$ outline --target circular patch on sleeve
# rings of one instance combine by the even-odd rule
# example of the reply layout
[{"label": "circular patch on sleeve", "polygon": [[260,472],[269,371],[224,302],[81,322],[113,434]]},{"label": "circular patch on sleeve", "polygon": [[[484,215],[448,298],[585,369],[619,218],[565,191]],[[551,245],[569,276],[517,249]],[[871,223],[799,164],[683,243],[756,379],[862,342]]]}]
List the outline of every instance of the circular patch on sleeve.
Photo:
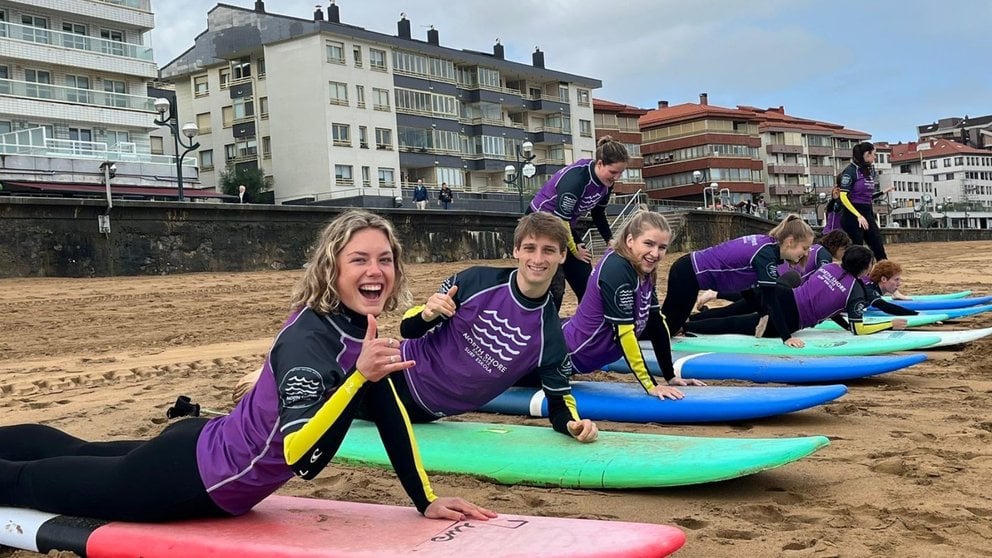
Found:
[{"label": "circular patch on sleeve", "polygon": [[779,275],[778,268],[778,264],[773,262],[768,264],[767,268],[767,272],[770,278],[777,278]]},{"label": "circular patch on sleeve", "polygon": [[616,306],[620,311],[633,315],[635,298],[635,292],[632,286],[628,284],[624,284],[617,289],[614,294],[614,302]]},{"label": "circular patch on sleeve", "polygon": [[284,408],[306,408],[322,400],[325,390],[323,377],[314,369],[307,367],[295,367],[288,371],[279,386],[280,399]]},{"label": "circular patch on sleeve", "polygon": [[578,197],[571,193],[566,193],[559,196],[559,204],[562,212],[568,215],[572,215],[577,207]]}]

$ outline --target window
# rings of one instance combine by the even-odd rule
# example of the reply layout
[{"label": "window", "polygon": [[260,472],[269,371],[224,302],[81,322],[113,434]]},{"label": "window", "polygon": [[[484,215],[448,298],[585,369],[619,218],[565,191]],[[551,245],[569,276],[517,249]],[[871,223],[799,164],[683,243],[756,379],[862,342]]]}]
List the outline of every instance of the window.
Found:
[{"label": "window", "polygon": [[265,60],[264,58],[258,58],[256,61],[257,70],[257,74],[259,79],[263,79],[266,73]]},{"label": "window", "polygon": [[327,63],[345,64],[344,46],[341,42],[329,40],[325,42],[326,48],[326,53]]},{"label": "window", "polygon": [[395,169],[380,167],[377,169],[378,173],[378,181],[380,187],[396,187],[395,176]]},{"label": "window", "polygon": [[66,100],[71,102],[90,103],[91,101],[89,78],[85,76],[70,75],[66,75],[65,80],[66,87],[71,88],[66,91]]},{"label": "window", "polygon": [[126,83],[123,81],[104,79],[105,104],[109,106],[123,107],[127,107],[127,100],[124,96],[126,93]]},{"label": "window", "polygon": [[130,135],[128,131],[122,131],[108,130],[105,134],[105,141],[110,149],[117,147],[120,148],[126,144],[130,143]]},{"label": "window", "polygon": [[391,129],[385,128],[376,128],[375,131],[377,149],[392,150]]},{"label": "window", "polygon": [[937,163],[936,159],[929,161],[929,168],[932,169],[936,169],[937,167]]},{"label": "window", "polygon": [[344,146],[349,147],[351,146],[350,131],[350,125],[337,123],[332,123],[332,136],[333,144],[337,146]]},{"label": "window", "polygon": [[264,136],[262,139],[262,150],[263,158],[271,158],[271,140],[270,136]]},{"label": "window", "polygon": [[579,119],[579,126],[580,136],[585,137],[592,137],[592,128],[591,121]]},{"label": "window", "polygon": [[88,142],[92,142],[92,130],[88,129],[78,128],[73,128],[71,127],[68,129],[69,133],[69,139],[72,141]]},{"label": "window", "polygon": [[231,80],[242,80],[250,78],[251,74],[251,65],[249,57],[245,57],[231,62]]},{"label": "window", "polygon": [[369,50],[370,68],[377,71],[387,71],[386,52],[387,51],[371,48]]},{"label": "window", "polygon": [[580,106],[590,106],[590,94],[589,90],[581,89],[577,89],[577,101]]},{"label": "window", "polygon": [[387,89],[373,88],[373,106],[374,110],[390,112],[389,91]]},{"label": "window", "polygon": [[260,118],[264,119],[268,118],[269,114],[268,103],[268,97],[260,97],[259,101],[260,105]]},{"label": "window", "polygon": [[150,150],[151,154],[160,155],[164,154],[164,148],[163,137],[159,136],[149,136],[150,144]]},{"label": "window", "polygon": [[355,45],[353,48],[353,55],[354,65],[356,68],[360,68],[363,66],[362,57],[362,53],[361,46]]},{"label": "window", "polygon": [[220,68],[218,72],[220,87],[222,89],[228,88],[228,82],[230,81],[231,75],[230,68]]},{"label": "window", "polygon": [[62,27],[63,34],[62,37],[62,44],[64,47],[78,49],[87,49],[87,29],[85,25],[68,22],[63,22]]},{"label": "window", "polygon": [[238,141],[233,144],[229,144],[225,145],[226,157],[227,161],[242,159],[249,159],[257,157],[257,141],[253,138],[246,138],[246,139]]},{"label": "window", "polygon": [[211,122],[211,114],[208,112],[204,113],[200,113],[196,115],[196,123],[198,130],[198,134],[207,134],[211,133],[212,129]]},{"label": "window", "polygon": [[362,187],[371,187],[370,171],[370,167],[364,165],[361,169],[362,175]]},{"label": "window", "polygon": [[[4,65],[0,65],[0,93],[9,94],[11,89],[10,83],[2,80],[9,80],[9,73],[8,66]],[[0,25],[0,29],[3,29],[2,25]],[[3,36],[1,32],[0,36]]]},{"label": "window", "polygon": [[201,76],[194,76],[194,96],[199,97],[205,96],[209,94],[208,76],[205,75]]},{"label": "window", "polygon": [[4,134],[12,131],[12,123],[9,121],[0,121],[0,134]]},{"label": "window", "polygon": [[559,99],[566,103],[570,101],[569,89],[567,84],[559,84]]},{"label": "window", "polygon": [[365,89],[363,85],[356,85],[356,99],[358,108],[365,108],[366,105],[365,100]]},{"label": "window", "polygon": [[222,124],[224,128],[228,128],[233,125],[234,117],[233,106],[226,106],[222,108]]},{"label": "window", "polygon": [[51,99],[53,94],[51,86],[51,75],[49,71],[25,69],[25,80],[27,83],[25,88],[27,96],[42,98]]},{"label": "window", "polygon": [[348,89],[346,83],[337,82],[329,82],[330,96],[330,104],[348,106]]},{"label": "window", "polygon": [[109,54],[119,56],[125,56],[124,32],[119,30],[114,30],[102,29],[99,34],[104,41],[102,42],[101,49],[104,54]]},{"label": "window", "polygon": [[335,165],[335,181],[337,185],[346,186],[353,186],[354,182],[352,174],[352,166],[348,165]]},{"label": "window", "polygon": [[22,15],[22,16],[21,22],[24,27],[22,27],[22,39],[26,41],[48,44],[50,43],[50,35],[48,31],[48,19],[29,15]]},{"label": "window", "polygon": [[254,116],[254,105],[253,100],[250,98],[241,98],[233,99],[233,116],[236,121],[252,119]]},{"label": "window", "polygon": [[954,173],[947,173],[946,176],[946,180],[954,180]]},{"label": "window", "polygon": [[943,161],[943,167],[946,168],[950,167],[951,165],[951,158],[944,158]]},{"label": "window", "polygon": [[360,148],[369,149],[368,139],[367,126],[359,126],[359,134]]},{"label": "window", "polygon": [[199,163],[200,169],[205,170],[214,168],[213,156],[212,148],[207,150],[199,150]]}]

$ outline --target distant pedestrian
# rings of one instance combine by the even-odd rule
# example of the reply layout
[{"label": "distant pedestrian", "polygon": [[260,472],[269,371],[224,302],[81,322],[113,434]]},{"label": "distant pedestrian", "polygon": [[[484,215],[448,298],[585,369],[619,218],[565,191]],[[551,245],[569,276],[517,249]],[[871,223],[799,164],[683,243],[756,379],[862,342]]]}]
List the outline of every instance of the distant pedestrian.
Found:
[{"label": "distant pedestrian", "polygon": [[243,204],[246,203],[251,203],[250,196],[248,193],[245,184],[238,185],[238,191],[239,203]]},{"label": "distant pedestrian", "polygon": [[412,199],[416,208],[420,210],[425,210],[428,202],[429,194],[423,183],[423,179],[418,179],[416,186],[414,187]]},{"label": "distant pedestrian", "polygon": [[439,193],[438,198],[438,204],[442,206],[446,211],[449,207],[453,202],[453,193],[446,183],[447,182],[442,182]]}]

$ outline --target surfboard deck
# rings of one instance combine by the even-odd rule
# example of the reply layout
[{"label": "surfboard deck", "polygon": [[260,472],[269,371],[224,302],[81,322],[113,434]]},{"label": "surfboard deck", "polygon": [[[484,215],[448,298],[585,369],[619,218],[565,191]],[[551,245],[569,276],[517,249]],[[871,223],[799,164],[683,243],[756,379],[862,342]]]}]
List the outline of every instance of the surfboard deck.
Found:
[{"label": "surfboard deck", "polygon": [[[964,330],[958,330],[896,331],[888,330],[872,334],[864,337],[878,338],[880,342],[887,339],[897,340],[910,339],[927,339],[937,336],[938,342],[925,346],[926,349],[930,349],[958,345],[981,339],[992,334],[992,327],[978,329]],[[817,341],[835,339],[842,339],[846,336],[853,336],[847,331],[828,331],[807,329],[797,333],[798,336],[808,342],[812,340]]]},{"label": "surfboard deck", "polygon": [[910,300],[893,301],[903,308],[914,310],[937,310],[961,308],[992,303],[992,296],[981,296],[977,297],[969,297],[953,299]]},{"label": "surfboard deck", "polygon": [[[913,294],[909,295],[912,300],[943,300],[964,298],[972,295],[974,291],[968,290],[947,293],[921,294]],[[896,301],[890,296],[885,296],[885,300],[898,303],[900,301]]]},{"label": "surfboard deck", "polygon": [[[644,423],[697,423],[735,421],[762,418],[803,410],[837,399],[848,392],[844,385],[773,387],[754,386],[742,387],[720,386],[680,386],[685,398],[678,400],[663,400],[645,393],[639,383],[598,382],[578,381],[572,383],[572,392],[581,416],[588,419]],[[548,417],[548,403],[541,388],[513,387],[483,406],[481,411],[505,414]]]},{"label": "surfboard deck", "polygon": [[[496,483],[584,489],[652,488],[706,483],[745,476],[795,461],[829,444],[825,436],[756,439],[691,437],[603,431],[594,443],[584,444],[546,427],[469,422],[440,421],[436,423],[414,425],[422,462],[428,472],[469,475]],[[389,462],[374,425],[356,420],[335,457],[336,462],[389,468]]]},{"label": "surfboard deck", "polygon": [[[992,304],[986,304],[984,305],[978,305],[955,309],[929,310],[917,310],[922,315],[926,315],[939,314],[946,315],[948,319],[956,319],[975,315],[990,311],[992,311]],[[866,310],[865,315],[875,317],[887,315],[875,309],[870,308]]]},{"label": "surfboard deck", "polygon": [[693,337],[676,337],[672,342],[673,350],[683,352],[710,352],[756,354],[786,356],[851,356],[881,354],[922,348],[937,344],[941,339],[935,335],[928,335],[890,339],[873,336],[856,336],[849,334],[842,336],[814,337],[811,330],[797,331],[797,336],[807,341],[806,346],[800,349],[787,346],[778,338],[757,338],[753,336],[736,334],[700,335]]},{"label": "surfboard deck", "polygon": [[0,544],[43,553],[53,550],[70,550],[88,558],[174,558],[178,556],[228,558],[384,558],[416,555],[456,558],[472,556],[520,558],[538,555],[556,557],[657,557],[669,555],[685,543],[684,532],[673,526],[627,522],[528,516],[506,514],[488,521],[433,520],[424,518],[413,508],[279,496],[271,496],[249,513],[236,518],[194,520],[156,524],[96,521],[14,508],[0,508],[0,522],[8,528],[0,530]]},{"label": "surfboard deck", "polygon": [[[928,357],[923,353],[917,353],[848,357],[810,357],[712,353],[673,353],[673,362],[676,373],[684,377],[705,380],[743,380],[757,382],[796,383],[818,383],[843,381],[896,371],[925,361]],[[663,375],[650,343],[641,343],[641,349],[650,373],[656,376]],[[625,360],[621,359],[603,368],[608,371],[626,373],[631,372]]]},{"label": "surfboard deck", "polygon": [[[907,327],[917,327],[935,324],[950,319],[950,315],[945,313],[929,313],[927,314],[900,316],[895,316],[886,314],[880,315],[874,314],[865,316],[864,323],[869,324],[891,321],[893,319],[902,318],[907,320]],[[831,331],[847,331],[832,320],[826,320],[811,328],[816,330]]]}]

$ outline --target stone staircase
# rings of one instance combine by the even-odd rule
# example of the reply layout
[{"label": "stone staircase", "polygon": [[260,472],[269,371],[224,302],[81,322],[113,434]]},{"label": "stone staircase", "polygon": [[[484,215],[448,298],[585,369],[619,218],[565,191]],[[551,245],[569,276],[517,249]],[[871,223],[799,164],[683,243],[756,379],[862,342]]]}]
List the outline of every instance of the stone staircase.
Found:
[{"label": "stone staircase", "polygon": [[[586,247],[595,258],[601,256],[607,249],[607,244],[600,236],[595,227],[591,227],[584,237]],[[671,238],[674,239],[684,223],[686,211],[676,210],[664,210],[659,212],[665,217],[671,227],[672,233]],[[632,210],[623,213],[615,218],[611,223],[611,231],[615,234],[627,223],[634,213],[640,207],[634,206]]]}]

